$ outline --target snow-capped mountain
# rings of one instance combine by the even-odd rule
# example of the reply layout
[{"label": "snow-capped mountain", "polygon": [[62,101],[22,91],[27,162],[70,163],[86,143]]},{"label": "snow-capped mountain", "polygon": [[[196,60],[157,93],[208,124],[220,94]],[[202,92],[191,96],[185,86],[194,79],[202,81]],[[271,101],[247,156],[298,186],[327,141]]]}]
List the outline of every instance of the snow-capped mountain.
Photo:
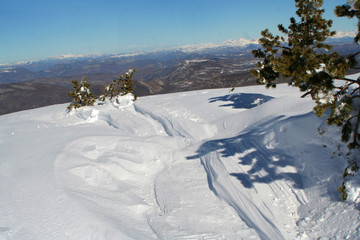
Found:
[{"label": "snow-capped mountain", "polygon": [[125,58],[164,52],[183,51],[187,53],[198,52],[211,49],[231,47],[241,48],[245,48],[250,45],[257,44],[257,40],[253,40],[243,39],[233,40],[231,39],[219,44],[212,43],[194,44],[174,47],[163,49],[159,49],[144,51],[140,51],[129,53],[123,53],[101,54],[82,54],[78,55],[70,54],[66,54],[54,57],[50,57],[45,59],[39,60],[34,60],[22,61],[15,63],[6,63],[0,64],[0,68],[18,67],[22,67],[26,66],[31,68],[32,65],[42,63],[55,64],[58,62],[64,62],[78,60],[84,60],[102,58]]},{"label": "snow-capped mountain", "polygon": [[[68,102],[66,94],[72,87],[71,80],[81,80],[85,75],[88,80],[95,88],[97,92],[102,91],[104,85],[125,72],[130,68],[137,69],[134,79],[136,83],[136,91],[139,96],[153,94],[211,88],[218,88],[240,86],[255,84],[255,80],[248,71],[256,65],[256,61],[250,51],[259,47],[254,40],[238,39],[240,40],[229,40],[219,44],[203,44],[183,46],[174,48],[150,51],[136,52],[128,54],[88,55],[73,56],[69,55],[17,65],[13,67],[9,66],[0,68],[0,83],[5,94],[0,95],[0,114],[7,113],[42,106],[46,103],[50,104]],[[340,54],[346,54],[360,50],[359,46],[352,43],[352,39],[344,43],[344,38],[340,38],[340,42],[333,45]],[[39,95],[38,89],[49,88],[53,87],[53,93],[46,96],[42,94],[43,98],[27,97]],[[32,86],[25,89],[21,84],[25,81]],[[13,102],[14,98],[18,99],[17,103]]]},{"label": "snow-capped mountain", "polygon": [[354,38],[356,35],[356,31],[351,31],[347,32],[341,31],[337,31],[335,36],[333,38],[341,39],[342,38]]},{"label": "snow-capped mountain", "polygon": [[180,50],[186,52],[199,52],[207,50],[215,50],[219,48],[221,49],[228,48],[246,48],[252,45],[257,45],[259,41],[255,40],[242,39],[234,40],[231,39],[219,44],[210,43],[198,44],[186,45],[174,48],[175,49]]}]

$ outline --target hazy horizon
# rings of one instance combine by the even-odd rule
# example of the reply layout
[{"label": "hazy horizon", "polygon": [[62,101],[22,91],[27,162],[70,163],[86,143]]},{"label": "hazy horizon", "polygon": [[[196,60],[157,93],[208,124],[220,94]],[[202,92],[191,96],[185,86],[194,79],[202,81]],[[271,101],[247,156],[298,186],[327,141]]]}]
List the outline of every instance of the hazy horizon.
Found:
[{"label": "hazy horizon", "polygon": [[[0,29],[3,36],[0,39],[0,64],[43,59],[66,55],[78,55],[124,53],[162,49],[186,45],[211,43],[218,44],[230,39],[258,39],[262,30],[268,28],[273,32],[277,33],[277,25],[281,23],[286,27],[289,23],[289,18],[295,15],[295,1],[279,0],[275,4],[271,1],[262,0],[254,1],[244,1],[226,0],[221,2],[213,0],[200,0],[166,1],[165,0],[149,1],[142,0],[122,1],[107,0],[103,1],[67,0],[56,2],[41,0],[0,1]],[[334,20],[333,30],[347,32],[357,30],[356,21],[345,18],[338,18],[333,13],[335,6],[343,3],[333,0],[324,2],[325,18]]]}]

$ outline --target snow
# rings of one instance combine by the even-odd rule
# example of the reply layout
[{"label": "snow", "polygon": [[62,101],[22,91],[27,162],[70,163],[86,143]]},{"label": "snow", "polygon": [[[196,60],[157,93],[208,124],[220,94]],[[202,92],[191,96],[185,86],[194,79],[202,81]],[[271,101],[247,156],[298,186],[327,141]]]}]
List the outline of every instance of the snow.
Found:
[{"label": "snow", "polygon": [[358,205],[359,205],[360,201],[360,178],[358,174],[355,174],[355,175],[348,177],[350,178],[346,183],[346,188],[348,192],[348,197],[347,201],[355,203]]},{"label": "snow", "polygon": [[187,65],[191,63],[199,63],[211,61],[208,59],[193,59],[191,60],[185,60],[185,64]]},{"label": "snow", "polygon": [[218,44],[212,43],[193,44],[181,46],[182,47],[176,47],[172,49],[178,49],[185,52],[195,52],[214,48],[233,47],[245,47],[251,44],[258,44],[258,40],[251,39],[246,39],[240,38],[240,39],[233,40],[235,39],[230,39]]},{"label": "snow", "polygon": [[56,105],[0,116],[0,239],[202,239],[358,239],[360,235],[360,222],[358,209],[359,197],[352,193],[358,191],[359,181],[358,177],[349,183],[351,199],[342,202],[336,188],[342,183],[342,174],[346,164],[346,147],[338,142],[340,129],[326,125],[325,120],[317,117],[312,113],[313,101],[309,98],[300,98],[301,94],[297,89],[281,84],[275,89],[266,89],[262,86],[238,88],[229,94],[229,89],[204,90],[171,94],[141,97],[135,103],[129,95],[119,98],[117,105],[110,101],[66,113],[67,104]]},{"label": "snow", "polygon": [[349,32],[343,31],[336,31],[336,35],[332,38],[340,38],[349,37],[354,38],[356,36],[356,32],[355,30],[353,31],[347,31]]},{"label": "snow", "polygon": [[6,68],[4,70],[3,68],[0,72],[3,73],[15,73],[16,71],[17,70]]}]

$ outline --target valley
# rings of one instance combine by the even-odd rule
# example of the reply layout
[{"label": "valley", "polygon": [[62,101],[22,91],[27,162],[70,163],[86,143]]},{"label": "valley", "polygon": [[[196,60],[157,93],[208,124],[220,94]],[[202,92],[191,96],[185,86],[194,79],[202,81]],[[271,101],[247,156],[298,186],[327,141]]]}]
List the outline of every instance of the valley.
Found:
[{"label": "valley", "polygon": [[[130,54],[117,54],[73,57],[24,62],[11,65],[0,65],[0,115],[59,103],[71,102],[71,98],[66,95],[72,88],[72,80],[80,80],[85,77],[92,86],[91,90],[97,95],[103,94],[104,85],[109,83],[131,68],[135,68],[136,72],[133,79],[135,83],[135,95],[142,96],[204,89],[227,88],[254,85],[257,81],[248,71],[255,66],[257,61],[250,51],[259,47],[252,42],[238,43],[229,42],[219,46],[189,46],[176,49],[141,52]],[[359,46],[347,40],[334,42],[335,50],[342,54],[347,54],[358,50]]]}]

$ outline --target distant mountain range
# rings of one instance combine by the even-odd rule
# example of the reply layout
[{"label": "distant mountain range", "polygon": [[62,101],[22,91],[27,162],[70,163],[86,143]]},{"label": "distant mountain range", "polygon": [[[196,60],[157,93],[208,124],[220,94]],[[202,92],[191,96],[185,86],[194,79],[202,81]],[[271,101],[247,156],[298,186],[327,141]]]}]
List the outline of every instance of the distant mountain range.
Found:
[{"label": "distant mountain range", "polygon": [[[253,68],[257,60],[252,57],[251,50],[260,47],[255,41],[241,39],[237,40],[229,40],[220,44],[204,44],[183,46],[169,49],[123,54],[114,54],[82,55],[78,56],[68,55],[47,59],[0,65],[0,114],[12,112],[52,104],[72,101],[66,94],[72,87],[71,80],[81,80],[85,75],[93,87],[93,92],[100,94],[103,89],[103,85],[118,77],[130,68],[134,68],[137,70],[134,76],[136,93],[140,96],[154,94],[193,90],[208,88],[234,87],[255,84],[255,79],[249,74],[249,69]],[[341,54],[345,54],[360,50],[359,46],[353,43],[351,37],[334,39],[330,41]],[[53,93],[43,94],[45,90]],[[33,97],[40,94],[42,97]]]},{"label": "distant mountain range", "polygon": [[234,40],[231,39],[219,44],[210,43],[198,44],[187,45],[169,48],[167,49],[160,49],[148,51],[141,51],[130,53],[124,53],[102,54],[88,54],[76,55],[68,54],[55,57],[51,57],[41,60],[36,60],[22,61],[15,63],[10,63],[0,64],[0,69],[7,68],[25,67],[33,71],[40,71],[48,68],[60,62],[78,61],[94,59],[121,58],[133,57],[138,56],[152,54],[162,52],[174,52],[181,51],[186,53],[203,52],[207,51],[210,52],[216,51],[217,49],[232,48],[244,48],[248,47],[252,45],[257,45],[257,41],[255,40],[242,39]]}]

